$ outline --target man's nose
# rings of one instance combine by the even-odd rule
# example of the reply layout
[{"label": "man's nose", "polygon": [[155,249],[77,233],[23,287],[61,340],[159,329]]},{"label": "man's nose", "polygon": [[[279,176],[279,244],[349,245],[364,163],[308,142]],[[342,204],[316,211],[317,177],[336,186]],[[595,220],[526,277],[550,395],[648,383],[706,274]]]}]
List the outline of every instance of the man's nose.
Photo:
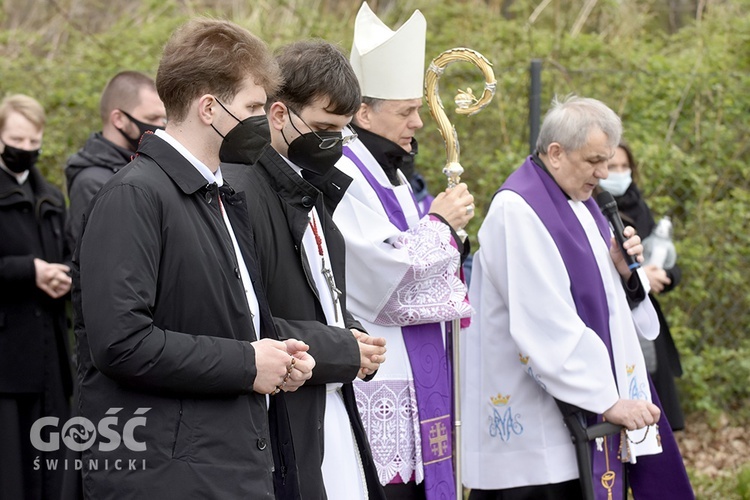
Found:
[{"label": "man's nose", "polygon": [[413,119],[411,121],[411,128],[416,129],[420,129],[423,127],[423,123],[420,116],[418,111],[415,111]]},{"label": "man's nose", "polygon": [[601,162],[596,165],[594,173],[595,177],[596,177],[600,179],[607,179],[608,177],[609,171],[608,166],[606,162]]}]

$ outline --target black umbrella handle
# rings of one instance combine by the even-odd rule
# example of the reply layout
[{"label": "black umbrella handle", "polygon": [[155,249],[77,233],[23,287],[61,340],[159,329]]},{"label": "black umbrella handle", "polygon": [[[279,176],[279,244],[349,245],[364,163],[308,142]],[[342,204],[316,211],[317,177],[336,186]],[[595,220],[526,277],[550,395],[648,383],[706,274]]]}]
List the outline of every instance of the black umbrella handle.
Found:
[{"label": "black umbrella handle", "polygon": [[598,438],[619,433],[624,427],[608,422],[602,422],[588,427],[584,426],[585,419],[584,410],[561,401],[555,400],[563,416],[564,422],[570,433],[574,445],[583,497],[583,500],[595,500],[593,485],[592,460],[590,451],[589,442]]},{"label": "black umbrella handle", "polygon": [[586,428],[585,432],[587,440],[590,441],[603,437],[616,434],[620,432],[623,428],[622,426],[609,422],[605,421]]}]

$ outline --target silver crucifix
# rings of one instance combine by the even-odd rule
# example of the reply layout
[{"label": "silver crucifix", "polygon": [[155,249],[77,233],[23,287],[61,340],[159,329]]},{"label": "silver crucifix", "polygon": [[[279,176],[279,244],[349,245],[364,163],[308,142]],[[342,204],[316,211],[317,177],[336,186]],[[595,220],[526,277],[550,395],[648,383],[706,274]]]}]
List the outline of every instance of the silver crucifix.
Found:
[{"label": "silver crucifix", "polygon": [[334,280],[333,274],[331,269],[326,268],[325,263],[325,259],[321,258],[321,271],[323,275],[327,282],[330,292],[331,297],[333,302],[334,309],[335,319],[338,323],[338,309],[339,299],[342,294],[341,290],[336,287]]}]

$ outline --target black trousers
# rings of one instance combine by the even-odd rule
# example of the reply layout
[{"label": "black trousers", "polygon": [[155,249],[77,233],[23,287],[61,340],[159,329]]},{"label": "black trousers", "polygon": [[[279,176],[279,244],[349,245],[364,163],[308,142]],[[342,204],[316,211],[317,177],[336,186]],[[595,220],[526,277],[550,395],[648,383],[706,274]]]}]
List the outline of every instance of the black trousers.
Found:
[{"label": "black trousers", "polygon": [[582,500],[582,493],[579,480],[576,480],[553,484],[512,488],[500,490],[471,490],[469,500]]},{"label": "black trousers", "polygon": [[426,495],[424,485],[424,481],[419,484],[412,482],[401,484],[395,483],[386,485],[384,488],[387,500],[426,500]]}]

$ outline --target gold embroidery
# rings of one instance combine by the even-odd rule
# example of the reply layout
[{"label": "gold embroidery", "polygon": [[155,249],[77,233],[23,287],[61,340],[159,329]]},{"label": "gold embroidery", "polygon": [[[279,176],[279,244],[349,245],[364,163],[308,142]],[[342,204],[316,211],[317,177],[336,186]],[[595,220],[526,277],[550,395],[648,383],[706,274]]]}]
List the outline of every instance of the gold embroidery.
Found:
[{"label": "gold embroidery", "polygon": [[448,442],[449,436],[445,424],[442,422],[437,422],[431,426],[429,432],[429,442],[432,453],[437,457],[442,457],[448,452]]},{"label": "gold embroidery", "polygon": [[500,393],[499,392],[497,396],[491,396],[490,398],[494,406],[502,406],[507,405],[511,396],[509,395],[505,395],[505,396]]},{"label": "gold embroidery", "polygon": [[[603,487],[607,490],[608,496],[607,495],[608,500],[612,500],[613,498],[612,489],[615,483],[616,476],[615,472],[610,469],[609,452],[607,440],[607,436],[604,436],[604,447],[605,459],[606,471],[602,474],[601,479],[601,483]],[[622,441],[619,443],[622,444]]]}]

